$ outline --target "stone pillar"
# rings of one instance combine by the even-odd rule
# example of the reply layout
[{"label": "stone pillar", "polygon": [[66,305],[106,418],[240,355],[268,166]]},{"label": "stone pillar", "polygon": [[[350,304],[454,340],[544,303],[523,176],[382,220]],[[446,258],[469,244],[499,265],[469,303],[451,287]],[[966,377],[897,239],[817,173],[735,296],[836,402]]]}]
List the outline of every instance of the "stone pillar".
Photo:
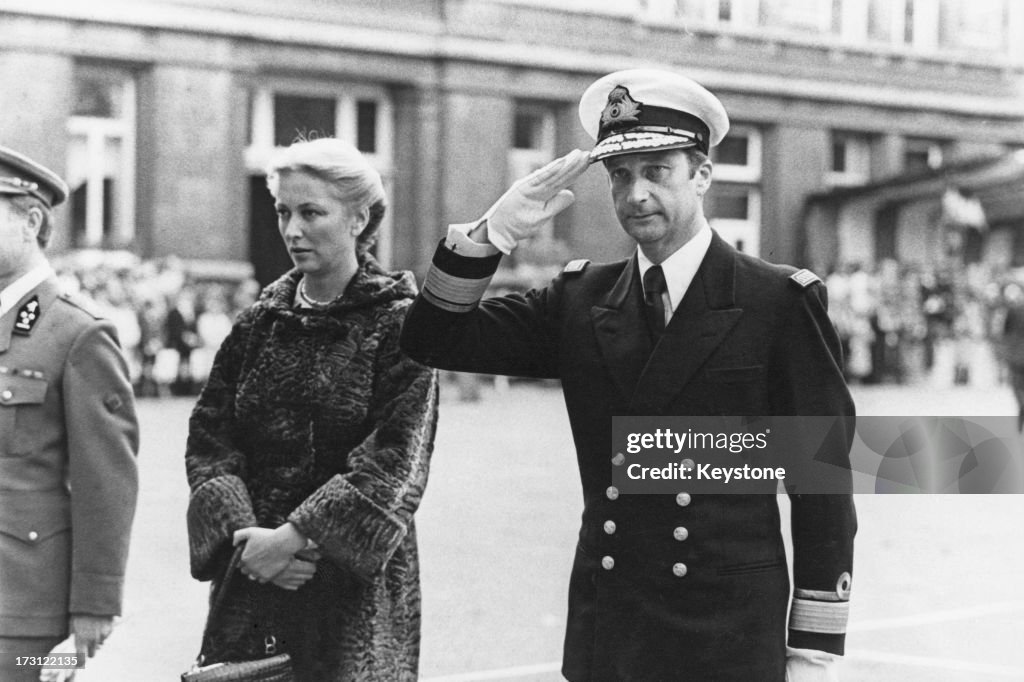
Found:
[{"label": "stone pillar", "polygon": [[394,193],[391,197],[393,234],[393,260],[395,269],[411,269],[419,279],[424,276],[437,243],[445,232],[448,218],[443,215],[439,201],[442,184],[442,167],[445,151],[441,143],[442,130],[441,93],[435,84],[420,87],[403,87],[394,91],[395,125]]},{"label": "stone pillar", "polygon": [[763,154],[762,209],[760,257],[770,262],[803,266],[805,258],[805,241],[803,219],[804,207],[807,195],[823,189],[823,179],[828,167],[830,148],[830,135],[827,129],[778,126],[765,132]]},{"label": "stone pillar", "polygon": [[139,208],[140,220],[146,229],[146,256],[159,257],[172,254],[185,258],[222,259],[249,261],[248,234],[247,178],[242,159],[246,129],[244,93],[236,87],[232,72],[169,64],[155,66],[146,79],[139,114],[140,126],[138,175],[141,182]]},{"label": "stone pillar", "polygon": [[879,137],[873,141],[871,148],[871,181],[887,178],[902,172],[903,168],[903,159],[905,144],[903,137],[896,134],[888,134]]}]

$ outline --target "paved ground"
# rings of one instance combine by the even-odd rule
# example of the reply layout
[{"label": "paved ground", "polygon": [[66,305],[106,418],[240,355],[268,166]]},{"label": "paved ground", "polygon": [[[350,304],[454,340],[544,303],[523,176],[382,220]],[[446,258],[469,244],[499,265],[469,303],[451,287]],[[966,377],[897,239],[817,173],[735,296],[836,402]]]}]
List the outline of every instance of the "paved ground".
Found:
[{"label": "paved ground", "polygon": [[[425,682],[484,680],[557,681],[568,574],[582,501],[561,394],[549,388],[515,385],[505,393],[486,390],[480,403],[458,403],[449,389],[444,398],[430,487],[418,517],[424,595],[422,673]],[[860,496],[854,600],[843,681],[978,682],[1024,679],[1021,645],[1024,640],[1024,496]],[[176,679],[197,651],[205,610],[205,586],[189,579],[183,517],[187,499],[182,457],[190,400],[142,402],[143,445],[140,457],[142,488],[130,562],[126,612],[117,632],[78,680],[85,682],[141,682]],[[1012,414],[1015,408],[1007,390],[878,388],[855,391],[861,414]]]}]

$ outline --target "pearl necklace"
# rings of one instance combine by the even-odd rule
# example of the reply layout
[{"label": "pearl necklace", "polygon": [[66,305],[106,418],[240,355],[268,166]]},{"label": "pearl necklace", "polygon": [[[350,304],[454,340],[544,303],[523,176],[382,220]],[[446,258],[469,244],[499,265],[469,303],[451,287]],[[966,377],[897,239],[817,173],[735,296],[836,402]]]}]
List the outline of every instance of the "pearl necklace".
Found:
[{"label": "pearl necklace", "polygon": [[320,308],[328,306],[333,300],[321,301],[313,298],[307,294],[305,287],[306,281],[303,277],[298,286],[298,293],[302,301],[314,307]]}]

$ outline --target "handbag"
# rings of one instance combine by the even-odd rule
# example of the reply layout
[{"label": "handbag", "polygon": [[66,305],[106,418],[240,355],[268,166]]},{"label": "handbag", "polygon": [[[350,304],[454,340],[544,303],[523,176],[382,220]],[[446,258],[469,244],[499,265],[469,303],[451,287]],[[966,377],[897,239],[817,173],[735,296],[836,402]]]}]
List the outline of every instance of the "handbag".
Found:
[{"label": "handbag", "polygon": [[[264,642],[267,658],[252,660],[215,663],[203,666],[204,655],[200,653],[191,669],[181,674],[181,682],[296,682],[290,655],[286,653],[276,654],[276,640],[272,635],[268,635]],[[245,544],[241,543],[235,549],[227,568],[225,575],[213,596],[203,635],[203,642],[207,639],[217,615],[222,609],[228,586],[231,580],[240,574],[239,568]]]}]

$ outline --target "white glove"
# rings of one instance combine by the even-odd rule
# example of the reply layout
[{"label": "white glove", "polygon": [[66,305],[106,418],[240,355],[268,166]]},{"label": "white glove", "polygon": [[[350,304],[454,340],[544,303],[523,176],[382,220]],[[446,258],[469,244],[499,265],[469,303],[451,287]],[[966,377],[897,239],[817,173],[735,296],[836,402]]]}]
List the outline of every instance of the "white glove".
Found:
[{"label": "white glove", "polygon": [[510,254],[519,241],[532,237],[540,230],[544,223],[572,204],[576,198],[568,188],[589,166],[589,153],[578,150],[574,150],[568,154],[553,161],[516,182],[481,218],[487,222],[487,240],[506,255]]},{"label": "white glove", "polygon": [[786,672],[786,682],[839,682],[838,669],[838,657],[833,654],[818,650],[787,647]]},{"label": "white glove", "polygon": [[[52,668],[42,667],[39,678],[40,682],[66,682],[73,680],[76,670],[65,668]],[[77,653],[74,637],[74,633],[53,648],[47,656],[52,657],[75,656]]]}]

